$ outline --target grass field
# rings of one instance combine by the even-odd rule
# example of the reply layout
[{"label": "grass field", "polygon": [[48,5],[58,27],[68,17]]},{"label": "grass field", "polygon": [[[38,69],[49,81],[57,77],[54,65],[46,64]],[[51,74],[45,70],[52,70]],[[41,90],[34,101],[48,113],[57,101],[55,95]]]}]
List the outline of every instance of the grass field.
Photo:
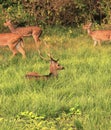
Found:
[{"label": "grass field", "polygon": [[50,51],[53,56],[57,59],[59,58],[60,64],[65,67],[65,70],[59,72],[59,76],[58,79],[52,78],[46,81],[42,80],[37,81],[33,80],[30,81],[24,78],[27,72],[33,71],[37,72],[41,74],[49,74],[49,63],[40,59],[36,50],[34,42],[32,38],[25,38],[25,48],[27,57],[26,59],[22,59],[21,55],[17,55],[14,59],[10,60],[11,53],[8,48],[1,48],[0,51],[0,130],[111,130],[111,43],[107,42],[103,43],[101,47],[97,46],[94,49],[93,42],[87,34],[80,29],[70,28],[57,27],[55,28],[51,28],[45,29],[43,34],[41,40],[49,45],[49,48],[45,48],[44,44],[42,43],[41,48],[42,54],[46,57],[46,53]]}]

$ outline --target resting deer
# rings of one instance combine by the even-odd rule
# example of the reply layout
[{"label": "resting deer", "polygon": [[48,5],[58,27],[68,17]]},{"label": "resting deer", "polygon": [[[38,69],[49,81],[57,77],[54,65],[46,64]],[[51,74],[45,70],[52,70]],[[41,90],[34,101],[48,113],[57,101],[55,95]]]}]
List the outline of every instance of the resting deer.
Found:
[{"label": "resting deer", "polygon": [[12,33],[15,33],[20,35],[24,37],[33,36],[33,38],[35,42],[37,49],[39,49],[40,43],[40,42],[39,38],[42,32],[42,29],[40,27],[34,26],[22,27],[14,28],[14,27],[10,20],[7,20],[4,24],[4,26],[8,27]]},{"label": "resting deer", "polygon": [[111,39],[111,30],[100,30],[92,31],[91,29],[92,23],[90,23],[83,26],[84,31],[85,30],[87,30],[88,34],[91,36],[94,41],[94,46],[98,45],[97,44],[97,42],[100,46],[101,44],[101,42],[104,41],[110,41]]},{"label": "resting deer", "polygon": [[[30,72],[25,75],[26,78],[31,79],[37,79],[35,80],[42,79],[49,79],[51,77],[58,77],[58,70],[62,70],[65,68],[59,64],[58,61],[58,60],[53,59],[50,55],[50,73],[46,75],[41,75],[35,72]],[[44,59],[41,55],[39,56],[43,59]],[[39,52],[39,54],[40,54],[40,53]],[[45,58],[45,60],[46,60],[46,59]]]},{"label": "resting deer", "polygon": [[1,47],[8,46],[10,50],[11,50],[13,54],[12,57],[14,57],[18,52],[22,54],[23,58],[25,58],[26,57],[25,52],[23,48],[23,40],[18,34],[8,33],[2,33],[4,34],[0,34],[0,45]]}]

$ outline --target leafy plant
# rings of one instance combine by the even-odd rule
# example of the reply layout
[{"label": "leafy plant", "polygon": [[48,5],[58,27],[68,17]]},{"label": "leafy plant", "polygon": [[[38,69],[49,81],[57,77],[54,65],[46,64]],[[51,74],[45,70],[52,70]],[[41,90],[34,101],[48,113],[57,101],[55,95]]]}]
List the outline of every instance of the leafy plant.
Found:
[{"label": "leafy plant", "polygon": [[6,18],[10,18],[10,19],[20,23],[24,26],[27,25],[40,25],[44,26],[51,25],[49,26],[54,25],[73,26],[79,26],[83,23],[87,22],[88,21],[92,21],[101,24],[101,23],[110,24],[111,18],[111,10],[110,8],[111,2],[110,0],[106,1],[104,0],[100,1],[96,0],[95,1],[83,0],[84,1],[76,0],[58,0],[58,2],[55,1],[57,0],[48,0],[34,1],[24,0],[26,1],[18,0],[14,0],[8,1],[1,1],[0,5],[1,11],[0,9],[1,15],[1,19],[5,20]]},{"label": "leafy plant", "polygon": [[43,116],[38,116],[32,112],[26,111],[27,112],[22,112],[19,114],[18,114],[16,118],[19,119],[27,119],[25,120],[30,119],[28,120],[33,119],[38,120],[46,118]]},{"label": "leafy plant", "polygon": [[80,107],[77,103],[77,105],[75,105],[75,107],[70,108],[69,113],[70,115],[74,115],[72,114],[77,115],[81,115],[82,113],[80,109]]}]

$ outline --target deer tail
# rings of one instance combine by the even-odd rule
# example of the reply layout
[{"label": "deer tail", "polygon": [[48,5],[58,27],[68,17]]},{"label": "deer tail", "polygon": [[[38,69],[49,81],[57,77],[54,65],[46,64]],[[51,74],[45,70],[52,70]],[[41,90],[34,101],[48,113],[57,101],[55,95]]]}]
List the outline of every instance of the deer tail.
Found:
[{"label": "deer tail", "polygon": [[22,46],[20,47],[24,48],[24,43],[23,38],[18,39],[16,42],[15,42],[13,47],[14,47],[18,50],[19,47]]},{"label": "deer tail", "polygon": [[24,49],[24,42],[23,38],[20,39],[21,45]]}]

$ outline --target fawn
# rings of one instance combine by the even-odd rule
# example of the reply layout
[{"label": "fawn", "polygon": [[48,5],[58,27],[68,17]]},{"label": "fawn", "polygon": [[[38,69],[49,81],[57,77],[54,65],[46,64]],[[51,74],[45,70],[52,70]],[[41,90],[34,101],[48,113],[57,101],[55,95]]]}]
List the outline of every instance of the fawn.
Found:
[{"label": "fawn", "polygon": [[83,26],[84,31],[85,30],[87,30],[88,33],[94,41],[94,46],[98,45],[97,44],[97,42],[100,46],[101,44],[101,42],[104,41],[110,41],[111,39],[111,30],[100,30],[92,31],[91,29],[92,23],[90,23]]},{"label": "fawn", "polygon": [[14,33],[18,34],[23,37],[33,36],[33,38],[35,42],[37,49],[39,48],[40,44],[39,36],[40,38],[42,31],[43,30],[39,27],[35,26],[21,27],[14,28],[14,27],[10,20],[6,20],[6,23],[5,21],[4,26],[8,27],[12,33]]},{"label": "fawn", "polygon": [[[41,75],[35,72],[30,72],[25,75],[26,78],[31,79],[37,79],[35,80],[42,79],[48,79],[52,77],[58,77],[58,70],[62,70],[65,68],[58,63],[58,62],[59,61],[54,59],[50,56],[49,55],[50,59],[50,73],[46,75]],[[42,59],[44,58],[40,55],[40,56]],[[46,59],[45,58],[45,60],[46,60]]]}]

